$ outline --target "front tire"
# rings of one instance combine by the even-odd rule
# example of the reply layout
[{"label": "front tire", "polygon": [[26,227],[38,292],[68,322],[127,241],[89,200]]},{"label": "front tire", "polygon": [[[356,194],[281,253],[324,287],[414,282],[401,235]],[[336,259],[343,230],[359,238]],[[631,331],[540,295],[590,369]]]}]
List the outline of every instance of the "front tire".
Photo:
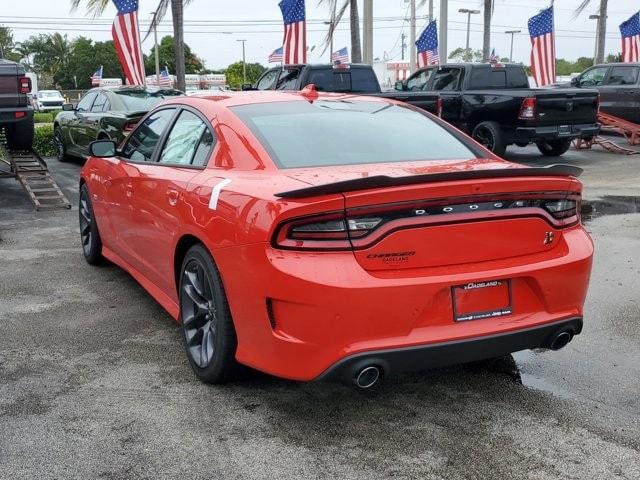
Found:
[{"label": "front tire", "polygon": [[536,144],[540,152],[545,156],[551,157],[555,157],[560,156],[567,152],[571,146],[572,140],[569,139],[565,140],[553,140],[549,141],[545,140],[538,141]]},{"label": "front tire", "polygon": [[85,183],[80,187],[79,214],[79,218],[81,238],[84,257],[89,265],[96,265],[101,263],[102,259],[102,244],[95,219],[95,217],[88,189]]},{"label": "front tire", "polygon": [[475,127],[472,133],[472,136],[476,141],[495,154],[502,157],[506,151],[507,145],[500,125],[496,122],[491,121],[487,121],[479,124]]},{"label": "front tire", "polygon": [[54,139],[56,144],[57,154],[57,160],[64,163],[70,160],[70,158],[67,152],[66,145],[64,138],[63,132],[59,126],[56,126],[54,132]]},{"label": "front tire", "polygon": [[180,318],[186,353],[193,371],[201,381],[211,384],[223,383],[231,378],[237,367],[235,356],[237,344],[237,338],[226,296],[220,275],[209,252],[202,245],[195,245],[187,253],[182,264],[179,289],[180,305]]}]

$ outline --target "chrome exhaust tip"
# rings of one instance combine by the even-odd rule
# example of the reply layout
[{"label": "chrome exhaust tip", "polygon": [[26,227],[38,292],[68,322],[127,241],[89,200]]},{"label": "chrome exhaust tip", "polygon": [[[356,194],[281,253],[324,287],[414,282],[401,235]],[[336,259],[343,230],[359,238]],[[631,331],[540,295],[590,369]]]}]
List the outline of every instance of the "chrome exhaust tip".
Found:
[{"label": "chrome exhaust tip", "polygon": [[357,387],[362,390],[369,389],[373,387],[381,380],[382,374],[380,368],[376,366],[368,366],[359,371],[354,378],[354,382]]},{"label": "chrome exhaust tip", "polygon": [[569,331],[563,331],[558,334],[551,340],[549,348],[554,351],[557,351],[563,348],[571,341],[573,337],[573,333]]}]

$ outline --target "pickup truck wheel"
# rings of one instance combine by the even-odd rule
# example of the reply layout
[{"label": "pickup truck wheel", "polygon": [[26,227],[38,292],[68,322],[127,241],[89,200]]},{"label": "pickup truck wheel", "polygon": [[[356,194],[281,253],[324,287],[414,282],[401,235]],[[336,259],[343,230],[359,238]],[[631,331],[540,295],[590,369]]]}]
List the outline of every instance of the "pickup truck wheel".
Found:
[{"label": "pickup truck wheel", "polygon": [[70,160],[70,158],[67,152],[63,134],[61,128],[56,126],[54,133],[54,140],[56,145],[57,155],[57,160],[60,162],[66,162]]},{"label": "pickup truck wheel", "polygon": [[565,140],[554,140],[550,141],[544,140],[537,142],[537,146],[540,152],[545,156],[553,157],[560,156],[567,152],[571,145],[571,139]]},{"label": "pickup truck wheel", "polygon": [[500,126],[497,122],[487,121],[479,124],[475,127],[472,133],[472,137],[478,142],[497,155],[501,156],[504,155],[507,146]]},{"label": "pickup truck wheel", "polygon": [[7,126],[5,130],[7,139],[7,145],[10,150],[22,150],[29,151],[33,148],[34,124],[33,120],[26,120]]}]

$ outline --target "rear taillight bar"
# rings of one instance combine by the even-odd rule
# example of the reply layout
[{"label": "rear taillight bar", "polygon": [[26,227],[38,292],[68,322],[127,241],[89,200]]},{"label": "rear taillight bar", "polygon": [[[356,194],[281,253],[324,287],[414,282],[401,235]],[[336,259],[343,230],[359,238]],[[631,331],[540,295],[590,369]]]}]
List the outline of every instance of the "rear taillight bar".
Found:
[{"label": "rear taillight bar", "polygon": [[442,98],[439,97],[436,102],[436,112],[438,117],[442,118],[443,110],[443,102]]},{"label": "rear taillight bar", "polygon": [[495,195],[432,200],[354,208],[343,212],[333,212],[289,220],[278,226],[273,241],[273,247],[297,250],[330,250],[334,251],[367,248],[397,229],[466,222],[498,218],[531,217],[535,216],[542,217],[553,227],[559,229],[570,227],[580,223],[580,195],[573,192],[555,192],[537,193],[526,193]]},{"label": "rear taillight bar", "polygon": [[31,92],[32,88],[32,82],[30,78],[25,76],[26,77],[23,77],[19,78],[19,90],[20,94],[28,94]]},{"label": "rear taillight bar", "polygon": [[528,97],[523,100],[520,111],[519,115],[519,119],[524,120],[530,120],[536,118],[536,113],[537,101],[535,97]]}]

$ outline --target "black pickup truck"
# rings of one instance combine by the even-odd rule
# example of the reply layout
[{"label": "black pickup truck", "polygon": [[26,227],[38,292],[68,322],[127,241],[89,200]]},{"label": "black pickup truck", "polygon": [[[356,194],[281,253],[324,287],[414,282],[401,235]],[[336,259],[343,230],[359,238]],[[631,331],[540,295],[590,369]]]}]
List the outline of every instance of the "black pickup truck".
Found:
[{"label": "black pickup truck", "polygon": [[572,140],[578,138],[588,139],[598,134],[600,129],[597,119],[599,100],[598,91],[583,89],[558,89],[530,88],[526,72],[520,64],[492,64],[464,63],[460,64],[448,64],[421,69],[404,82],[398,82],[395,89],[404,92],[439,92],[442,103],[442,118],[469,134],[475,139],[498,155],[504,154],[507,146],[513,144],[523,147],[534,142],[542,154],[549,156],[563,155],[570,147]]},{"label": "black pickup truck", "polygon": [[315,85],[316,90],[324,92],[349,93],[368,96],[375,96],[397,100],[413,105],[436,115],[440,113],[440,97],[437,93],[418,91],[396,92],[382,92],[377,78],[371,66],[360,64],[350,64],[332,65],[322,64],[316,65],[302,64],[276,67],[268,70],[262,75],[255,85],[244,85],[242,90],[271,90],[298,91],[311,84]]},{"label": "black pickup truck", "polygon": [[27,77],[23,66],[0,58],[0,128],[4,127],[8,148],[15,150],[28,150],[32,148],[34,128],[33,113],[33,108],[30,103],[28,95],[31,91],[31,79]]}]

